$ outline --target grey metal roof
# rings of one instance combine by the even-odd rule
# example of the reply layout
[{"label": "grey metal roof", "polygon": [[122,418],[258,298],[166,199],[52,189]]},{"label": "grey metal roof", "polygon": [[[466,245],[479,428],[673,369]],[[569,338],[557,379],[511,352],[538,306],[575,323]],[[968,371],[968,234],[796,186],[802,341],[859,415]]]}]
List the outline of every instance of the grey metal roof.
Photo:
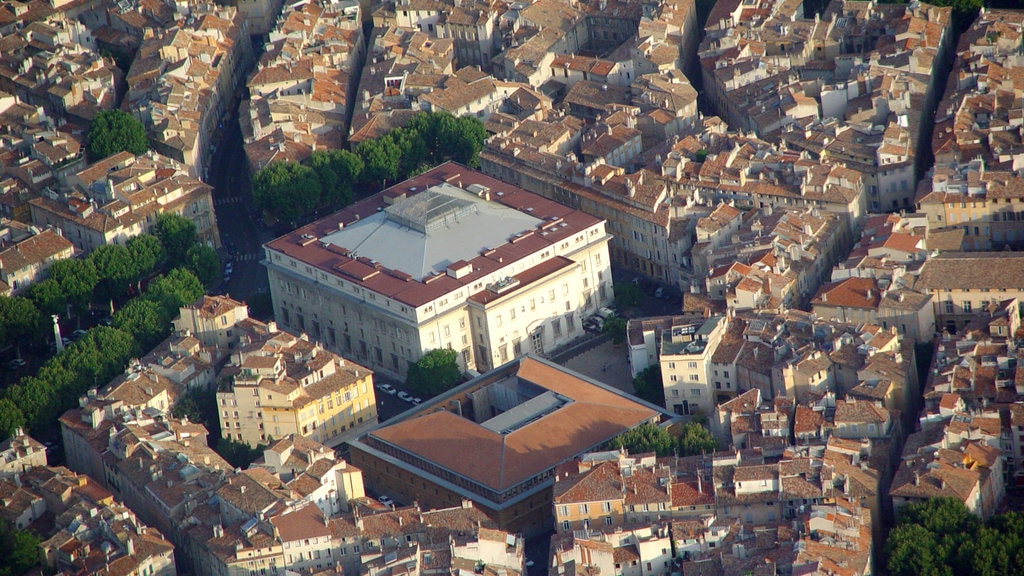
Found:
[{"label": "grey metal roof", "polygon": [[388,268],[404,272],[420,280],[436,272],[444,272],[448,265],[459,260],[469,260],[479,255],[481,251],[503,245],[515,234],[536,228],[541,220],[524,212],[484,199],[450,184],[441,184],[398,201],[384,210],[347,226],[319,240],[346,248],[358,256],[369,258]]}]

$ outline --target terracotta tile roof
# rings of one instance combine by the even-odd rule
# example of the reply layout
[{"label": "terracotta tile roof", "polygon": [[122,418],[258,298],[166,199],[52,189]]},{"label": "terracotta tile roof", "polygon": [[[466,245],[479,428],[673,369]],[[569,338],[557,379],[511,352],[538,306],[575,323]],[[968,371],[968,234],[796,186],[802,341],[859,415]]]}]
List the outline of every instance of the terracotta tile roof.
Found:
[{"label": "terracotta tile roof", "polygon": [[572,474],[564,470],[573,467],[571,463],[558,468],[554,488],[554,503],[559,504],[621,500],[623,496],[623,480],[619,470],[618,462],[604,462],[581,474]]},{"label": "terracotta tile roof", "polygon": [[852,277],[836,283],[830,283],[821,287],[812,302],[814,306],[829,307],[845,307],[871,309],[877,309],[881,298],[881,291],[873,278],[864,278]]},{"label": "terracotta tile roof", "polygon": [[[549,390],[573,400],[553,413],[504,435],[487,429],[471,421],[444,410],[430,412],[422,411],[394,424],[388,425],[370,433],[370,437],[383,442],[496,490],[504,490],[610,439],[622,432],[659,416],[657,412],[610,390],[592,384],[545,362],[529,357],[525,357],[501,369],[509,375]],[[473,458],[466,458],[466,453],[452,448],[461,445],[477,446]]]},{"label": "terracotta tile roof", "polygon": [[842,422],[857,423],[882,423],[890,419],[889,411],[885,408],[877,405],[875,403],[861,400],[845,401],[841,400],[836,402],[836,408],[834,420],[837,425]]},{"label": "terracotta tile roof", "polygon": [[332,531],[322,511],[318,506],[310,504],[298,510],[275,516],[270,519],[280,537],[282,542],[291,542],[331,535]]},{"label": "terracotta tile roof", "polygon": [[926,261],[922,268],[915,287],[919,289],[934,290],[957,290],[1000,289],[1019,290],[1024,284],[1024,253],[1000,251],[999,252],[943,253]]}]

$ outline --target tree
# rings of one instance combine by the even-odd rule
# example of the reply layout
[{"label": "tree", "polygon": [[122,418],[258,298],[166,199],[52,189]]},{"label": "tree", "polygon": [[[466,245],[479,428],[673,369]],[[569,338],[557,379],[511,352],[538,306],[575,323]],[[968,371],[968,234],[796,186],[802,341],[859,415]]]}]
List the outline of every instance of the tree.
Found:
[{"label": "tree", "polygon": [[188,417],[190,421],[203,424],[207,429],[211,438],[217,439],[221,437],[219,418],[217,407],[216,390],[190,389],[187,393],[179,398],[172,409],[172,414],[177,418]]},{"label": "tree", "polygon": [[272,319],[273,315],[273,303],[271,294],[268,292],[258,292],[247,299],[250,316],[259,319]]},{"label": "tree", "polygon": [[320,178],[313,168],[294,162],[273,162],[255,174],[253,181],[253,195],[257,206],[262,210],[285,222],[294,222],[319,205],[322,191]]},{"label": "tree", "polygon": [[227,438],[220,438],[217,443],[215,450],[219,454],[230,464],[234,467],[245,469],[263,454],[266,447],[262,444],[252,448],[247,444]]},{"label": "tree", "polygon": [[197,244],[188,250],[187,257],[186,267],[201,281],[204,286],[211,287],[219,280],[220,276],[221,265],[220,260],[215,249],[204,244]]},{"label": "tree", "polygon": [[67,300],[57,280],[49,278],[42,281],[30,285],[26,292],[26,297],[32,301],[41,314],[47,317],[54,314],[66,314]]},{"label": "tree", "polygon": [[150,234],[144,234],[136,237],[129,240],[126,245],[131,256],[135,269],[136,278],[139,279],[144,277],[154,271],[159,263],[164,259],[165,255],[163,247],[159,238]]},{"label": "tree", "polygon": [[627,308],[639,306],[643,296],[643,292],[637,284],[630,282],[626,283],[617,283],[613,285],[616,306],[621,310]]},{"label": "tree", "polygon": [[23,297],[0,296],[0,340],[5,345],[12,345],[16,347],[20,358],[20,345],[27,340],[35,337],[39,334],[40,320],[40,315],[32,301]]},{"label": "tree", "polygon": [[143,154],[150,149],[145,127],[142,123],[126,112],[116,109],[100,111],[91,122],[87,136],[87,150],[90,160],[94,162],[123,151],[127,151],[135,155]]},{"label": "tree", "polygon": [[646,423],[621,434],[610,442],[610,448],[615,449],[625,448],[631,454],[655,452],[659,457],[673,455],[677,446],[676,439],[667,430],[652,424]]},{"label": "tree", "polygon": [[697,422],[689,422],[683,426],[682,432],[678,441],[680,455],[687,456],[712,453],[717,449],[717,441],[707,428],[703,425]]},{"label": "tree", "polygon": [[410,365],[407,375],[406,384],[410,388],[431,396],[439,394],[451,388],[461,380],[462,374],[457,361],[457,351],[446,348],[429,350],[416,362]]},{"label": "tree", "polygon": [[408,178],[412,174],[421,172],[430,162],[430,154],[426,143],[418,131],[405,128],[397,128],[381,138],[392,140],[400,152],[397,176],[400,179]]},{"label": "tree", "polygon": [[182,265],[188,261],[187,256],[188,250],[198,243],[198,238],[195,224],[183,216],[172,213],[166,213],[159,216],[154,231],[161,244],[168,261],[169,266],[174,267]]},{"label": "tree", "polygon": [[655,405],[661,406],[665,406],[664,389],[662,381],[660,365],[652,365],[645,369],[633,379],[634,394],[640,398]]},{"label": "tree", "polygon": [[89,258],[93,263],[97,273],[103,293],[110,301],[110,310],[113,310],[114,298],[124,294],[133,281],[137,279],[137,267],[133,261],[131,253],[125,246],[114,244],[99,246],[90,253]]},{"label": "tree", "polygon": [[321,205],[334,209],[340,209],[352,203],[354,199],[353,187],[358,182],[364,168],[363,160],[357,154],[344,150],[332,150],[330,151],[314,151],[311,157],[310,165],[317,174],[321,184]]},{"label": "tree", "polygon": [[604,324],[602,329],[603,333],[608,334],[614,344],[620,344],[624,342],[626,338],[626,321],[622,318],[615,316],[605,319]]},{"label": "tree", "polygon": [[483,147],[488,136],[485,126],[478,118],[471,116],[462,116],[457,119],[452,131],[444,134],[444,141],[448,144],[444,152],[448,158],[473,168],[479,168],[479,154]]},{"label": "tree", "polygon": [[402,152],[393,139],[382,137],[377,139],[360,142],[355,149],[355,153],[362,159],[364,166],[362,182],[372,189],[380,189],[386,186],[388,181],[392,181],[398,178],[399,174],[398,170]]},{"label": "tree", "polygon": [[486,128],[480,120],[472,116],[455,117],[445,112],[421,113],[416,116],[406,125],[405,129],[417,132],[425,143],[428,153],[427,159],[432,165],[451,160],[476,168],[478,164],[478,154],[482,149],[487,137]]},{"label": "tree", "polygon": [[29,572],[34,568],[42,565],[42,561],[39,547],[43,539],[30,532],[17,529],[5,521],[0,521],[0,558],[4,558],[4,562],[0,563],[0,576],[19,576]]},{"label": "tree", "polygon": [[163,340],[169,332],[171,327],[170,316],[166,314],[162,306],[156,301],[139,298],[134,298],[113,315],[113,325],[131,335],[138,341],[141,348],[148,350]]},{"label": "tree", "polygon": [[53,262],[50,271],[51,277],[57,281],[68,303],[81,312],[86,310],[91,302],[94,290],[99,281],[99,276],[91,259],[65,259]]},{"label": "tree", "polygon": [[0,439],[5,439],[13,436],[16,429],[24,427],[26,423],[24,415],[21,410],[13,401],[8,398],[0,398]]},{"label": "tree", "polygon": [[180,307],[186,304],[190,304],[197,300],[204,292],[202,284],[197,277],[185,268],[176,268],[165,275],[151,282],[145,295],[146,299],[159,303],[167,317],[172,317],[176,315]]}]

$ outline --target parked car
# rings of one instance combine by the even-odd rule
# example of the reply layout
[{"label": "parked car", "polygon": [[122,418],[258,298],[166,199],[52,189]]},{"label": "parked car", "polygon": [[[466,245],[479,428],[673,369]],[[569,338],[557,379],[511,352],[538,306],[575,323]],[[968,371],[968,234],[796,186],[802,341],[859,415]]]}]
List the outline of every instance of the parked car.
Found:
[{"label": "parked car", "polygon": [[14,358],[8,362],[8,366],[11,370],[15,370],[25,366],[26,365],[26,361],[20,358]]},{"label": "parked car", "polygon": [[398,392],[392,385],[384,383],[378,388],[386,394],[390,395],[394,395]]},{"label": "parked car", "polygon": [[224,276],[227,277],[231,275],[233,271],[233,264],[232,262],[228,262],[224,267]]},{"label": "parked car", "polygon": [[398,398],[404,401],[408,402],[412,402],[413,398],[412,395],[407,392],[403,391],[399,392],[398,393]]},{"label": "parked car", "polygon": [[664,287],[659,287],[655,290],[654,294],[654,298],[661,299],[664,295],[665,292]]},{"label": "parked car", "polygon": [[603,321],[616,315],[615,311],[609,307],[601,307],[597,312],[596,316],[600,317]]},{"label": "parked car", "polygon": [[83,337],[87,334],[87,331],[83,329],[76,329],[70,336],[72,340],[77,340]]},{"label": "parked car", "polygon": [[588,332],[592,332],[596,333],[601,331],[601,326],[595,318],[590,318],[585,320],[582,326],[584,330]]},{"label": "parked car", "polygon": [[389,497],[385,495],[381,495],[377,501],[386,506],[390,507],[394,507],[394,501]]},{"label": "parked car", "polygon": [[112,317],[108,316],[102,318],[97,322],[101,325],[106,326],[112,326],[113,322],[113,321]]},{"label": "parked car", "polygon": [[412,399],[412,403],[415,405],[419,405],[422,403],[422,399],[417,397],[415,397]]}]

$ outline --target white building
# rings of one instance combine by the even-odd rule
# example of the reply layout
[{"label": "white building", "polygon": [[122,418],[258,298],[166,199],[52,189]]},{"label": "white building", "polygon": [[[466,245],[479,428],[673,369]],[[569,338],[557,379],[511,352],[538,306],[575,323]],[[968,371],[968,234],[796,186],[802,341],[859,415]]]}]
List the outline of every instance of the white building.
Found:
[{"label": "white building", "polygon": [[716,316],[692,323],[674,325],[661,332],[660,362],[666,407],[680,415],[692,415],[698,412],[709,416],[716,407],[715,391],[710,382],[711,360],[725,330],[727,322],[724,317]]},{"label": "white building", "polygon": [[403,377],[409,365],[431,349],[446,348],[458,351],[460,368],[485,371],[531,352],[549,351],[582,334],[581,320],[612,298],[608,235],[603,221],[454,163],[447,163],[269,243],[265,247],[276,320],[283,326],[307,333],[327,346],[377,371]]}]

